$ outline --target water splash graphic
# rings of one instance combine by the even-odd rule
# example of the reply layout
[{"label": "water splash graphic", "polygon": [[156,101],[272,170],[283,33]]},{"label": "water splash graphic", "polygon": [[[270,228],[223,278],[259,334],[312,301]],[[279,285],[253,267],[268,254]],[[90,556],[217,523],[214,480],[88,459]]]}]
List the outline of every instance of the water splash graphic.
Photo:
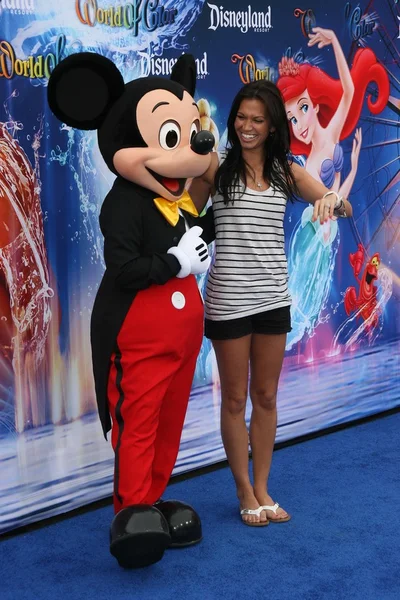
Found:
[{"label": "water splash graphic", "polygon": [[[91,252],[91,259],[92,263],[100,262],[104,269],[103,250],[99,231],[98,221],[99,199],[101,203],[105,195],[101,196],[96,188],[96,177],[98,172],[92,158],[96,145],[96,135],[81,132],[63,124],[59,131],[67,133],[66,147],[63,149],[58,145],[50,151],[49,162],[58,162],[62,167],[67,166],[71,172],[78,194],[80,212],[83,216],[82,223]],[[75,236],[79,242],[80,233]]]},{"label": "water splash graphic", "polygon": [[[56,2],[50,11],[48,0],[38,0],[37,13],[41,16],[40,20],[30,19],[26,26],[19,28],[11,43],[18,57],[57,54],[60,60],[69,54],[80,51],[89,51],[101,54],[112,60],[126,78],[138,77],[139,52],[147,51],[153,56],[161,56],[165,50],[187,51],[189,47],[184,41],[186,36],[197,20],[203,8],[204,0],[163,0],[160,4],[167,10],[177,10],[175,22],[148,32],[139,25],[137,37],[132,30],[122,27],[114,27],[98,24],[92,27],[80,22],[78,16],[71,22],[71,10],[72,2]],[[30,79],[32,86],[46,85],[47,79]],[[55,27],[53,23],[65,23],[60,37],[60,29]]]},{"label": "water splash graphic", "polygon": [[312,337],[318,325],[325,322],[329,319],[329,314],[324,315],[332,283],[336,257],[340,242],[339,230],[336,219],[322,225],[317,220],[314,224],[311,220],[314,207],[308,206],[303,212],[301,219],[295,228],[290,241],[288,257],[289,283],[289,289],[292,299],[292,331],[288,334],[286,350],[289,350],[306,335]]},{"label": "water splash graphic", "polygon": [[[11,136],[8,130],[14,131],[22,129],[22,125],[14,126],[9,112],[7,124],[0,124],[0,196],[2,209],[0,235],[0,268],[5,286],[2,292],[2,321],[10,337],[10,344],[3,346],[6,354],[5,359],[11,361],[15,379],[15,413],[16,429],[21,432],[29,421],[34,424],[42,424],[45,416],[41,413],[40,400],[37,396],[39,391],[35,389],[35,381],[45,354],[45,346],[51,320],[50,299],[55,295],[50,285],[40,200],[40,186],[36,174],[39,168],[37,163],[34,170],[17,139]],[[38,157],[43,128],[41,123],[32,143],[35,157]],[[2,337],[7,334],[3,330]]]}]

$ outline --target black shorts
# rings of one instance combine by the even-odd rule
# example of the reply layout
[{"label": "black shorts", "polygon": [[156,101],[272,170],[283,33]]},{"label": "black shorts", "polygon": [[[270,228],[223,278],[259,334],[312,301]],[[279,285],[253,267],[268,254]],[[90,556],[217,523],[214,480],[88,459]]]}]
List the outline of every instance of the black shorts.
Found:
[{"label": "black shorts", "polygon": [[223,340],[239,338],[253,333],[260,334],[283,334],[291,332],[291,325],[290,306],[283,307],[244,317],[235,319],[219,321],[205,319],[205,335],[208,339],[215,340]]}]

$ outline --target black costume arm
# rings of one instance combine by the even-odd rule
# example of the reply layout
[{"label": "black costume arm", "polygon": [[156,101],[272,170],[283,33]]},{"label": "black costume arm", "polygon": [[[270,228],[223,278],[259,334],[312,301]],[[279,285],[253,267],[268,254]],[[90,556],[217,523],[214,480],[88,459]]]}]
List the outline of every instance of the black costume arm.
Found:
[{"label": "black costume arm", "polygon": [[132,199],[127,203],[125,198],[106,198],[101,212],[100,223],[104,238],[104,256],[107,270],[115,279],[116,285],[121,288],[137,290],[144,289],[153,284],[163,284],[176,275],[181,269],[179,262],[173,254],[161,253],[156,253],[146,256],[141,250],[143,237],[142,228],[142,222],[139,203]]},{"label": "black costume arm", "polygon": [[207,243],[205,244],[211,244],[215,239],[215,229],[213,209],[211,205],[207,210],[206,214],[200,217],[196,220],[196,224],[203,228],[203,232],[201,235],[202,239]]}]

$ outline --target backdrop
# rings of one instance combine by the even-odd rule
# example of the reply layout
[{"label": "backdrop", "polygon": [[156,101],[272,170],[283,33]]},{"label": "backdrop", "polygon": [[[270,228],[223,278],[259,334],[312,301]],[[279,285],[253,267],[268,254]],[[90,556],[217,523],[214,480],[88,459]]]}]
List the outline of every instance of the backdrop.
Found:
[{"label": "backdrop", "polygon": [[[45,101],[48,76],[61,59],[82,49],[103,54],[116,62],[126,80],[147,75],[168,76],[176,59],[187,50],[196,56],[198,72],[196,99],[201,101],[203,127],[212,129],[221,149],[226,142],[225,124],[233,96],[244,82],[265,77],[279,84],[291,124],[293,158],[330,187],[348,195],[354,207],[353,219],[334,221],[323,227],[310,222],[310,207],[300,200],[287,206],[286,225],[293,321],[280,387],[278,442],[400,405],[399,377],[399,253],[400,5],[396,0],[354,2],[316,0],[307,5],[291,0],[211,3],[203,0],[63,0],[1,0],[0,19],[0,532],[47,517],[112,494],[113,459],[110,444],[103,439],[96,413],[89,342],[89,320],[94,297],[104,269],[98,218],[100,206],[114,179],[99,156],[95,133],[83,133],[60,124],[51,114]],[[175,474],[225,459],[219,433],[219,383],[211,345],[205,339],[199,358]],[[319,28],[317,43],[309,42],[313,26]],[[332,143],[332,126],[340,135],[340,143]]]}]

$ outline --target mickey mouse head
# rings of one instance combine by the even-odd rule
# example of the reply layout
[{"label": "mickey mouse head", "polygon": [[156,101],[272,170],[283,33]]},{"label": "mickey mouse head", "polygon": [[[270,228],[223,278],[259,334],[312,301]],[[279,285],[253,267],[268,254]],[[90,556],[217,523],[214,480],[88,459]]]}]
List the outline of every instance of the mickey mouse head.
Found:
[{"label": "mickey mouse head", "polygon": [[201,131],[199,110],[193,98],[196,81],[196,68],[194,58],[187,53],[179,58],[172,71],[170,79],[153,77],[137,79],[125,84],[121,73],[112,61],[94,53],[78,53],[68,57],[59,63],[50,76],[48,87],[48,100],[51,110],[58,119],[70,126],[83,130],[97,130],[100,151],[107,165],[112,172],[169,200],[177,200],[182,196],[188,178],[199,176],[207,170],[211,160],[210,153],[214,145],[214,136],[208,131]]}]

